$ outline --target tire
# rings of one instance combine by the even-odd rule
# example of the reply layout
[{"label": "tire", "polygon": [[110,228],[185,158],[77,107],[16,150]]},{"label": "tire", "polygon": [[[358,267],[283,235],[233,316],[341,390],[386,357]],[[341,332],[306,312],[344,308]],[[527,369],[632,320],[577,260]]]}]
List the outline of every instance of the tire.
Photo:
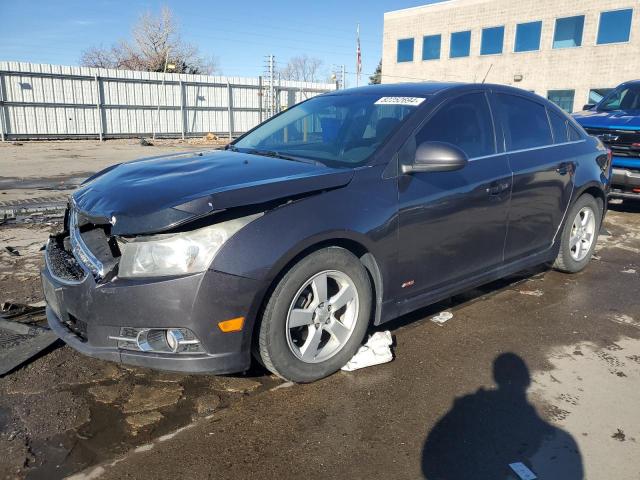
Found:
[{"label": "tire", "polygon": [[592,195],[584,194],[574,203],[569,212],[561,236],[559,253],[553,265],[555,269],[567,273],[576,273],[582,271],[586,266],[591,258],[596,245],[601,224],[602,214],[602,208],[599,202]]},{"label": "tire", "polygon": [[333,374],[348,362],[360,346],[367,330],[372,312],[372,290],[368,273],[357,257],[343,248],[329,247],[314,252],[302,259],[289,270],[279,282],[270,296],[261,319],[257,347],[261,362],[268,370],[286,380],[301,383],[308,383]]}]

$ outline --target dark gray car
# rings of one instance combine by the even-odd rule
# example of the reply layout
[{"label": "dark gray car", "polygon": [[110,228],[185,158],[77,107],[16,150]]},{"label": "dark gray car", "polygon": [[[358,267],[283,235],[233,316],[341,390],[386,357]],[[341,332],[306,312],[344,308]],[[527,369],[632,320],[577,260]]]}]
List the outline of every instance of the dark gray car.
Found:
[{"label": "dark gray car", "polygon": [[247,370],[253,352],[270,371],[296,382],[310,382],[335,372],[353,356],[369,328],[446,297],[534,265],[552,261],[561,271],[578,272],[589,262],[604,215],[611,168],[610,153],[556,106],[533,94],[505,86],[425,83],[372,86],[318,96],[281,113],[232,143],[225,151],[144,159],[111,167],[90,178],[71,198],[63,232],[49,239],[42,276],[50,327],[71,346],[93,357],[174,371],[224,373]]}]

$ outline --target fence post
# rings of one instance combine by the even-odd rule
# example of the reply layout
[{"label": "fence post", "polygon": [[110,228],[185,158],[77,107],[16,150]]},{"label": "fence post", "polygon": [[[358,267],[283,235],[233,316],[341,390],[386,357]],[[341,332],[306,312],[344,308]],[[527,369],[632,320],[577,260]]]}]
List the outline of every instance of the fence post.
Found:
[{"label": "fence post", "polygon": [[258,97],[259,119],[259,123],[262,123],[263,119],[263,94],[264,96],[263,87],[263,77],[259,75],[258,80],[259,88],[258,93]]},{"label": "fence post", "polygon": [[[0,139],[3,143],[5,140],[5,108],[4,101],[5,103],[4,92],[4,78],[2,74],[0,74]],[[8,130],[7,133],[8,135]]]},{"label": "fence post", "polygon": [[98,118],[98,128],[99,140],[103,141],[104,128],[102,110],[103,98],[102,91],[100,83],[100,78],[96,75],[94,75],[95,86],[96,90],[96,110]]},{"label": "fence post", "polygon": [[232,108],[233,102],[232,87],[228,79],[227,81],[228,103],[228,124],[229,136],[229,140],[232,140],[233,130],[233,112]]},{"label": "fence post", "polygon": [[180,93],[180,103],[181,123],[182,121],[181,130],[181,137],[184,141],[185,137],[185,127],[187,123],[187,119],[185,117],[185,92],[184,85],[182,79],[179,83]]}]

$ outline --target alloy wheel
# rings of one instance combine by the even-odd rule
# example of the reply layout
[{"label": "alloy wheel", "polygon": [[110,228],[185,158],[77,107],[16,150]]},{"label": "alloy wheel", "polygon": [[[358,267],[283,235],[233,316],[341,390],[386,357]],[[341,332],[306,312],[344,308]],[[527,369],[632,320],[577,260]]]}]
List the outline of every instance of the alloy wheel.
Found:
[{"label": "alloy wheel", "polygon": [[319,273],[308,279],[297,292],[289,308],[286,323],[286,332],[288,345],[291,351],[297,358],[306,363],[317,363],[322,362],[336,355],[344,346],[351,336],[356,325],[359,311],[359,297],[354,281],[345,273],[335,270],[327,270]]},{"label": "alloy wheel", "polygon": [[591,207],[585,206],[578,213],[574,219],[570,235],[570,242],[569,244],[571,257],[576,261],[580,262],[588,255],[590,251],[595,238],[595,230],[596,228],[595,215]]}]

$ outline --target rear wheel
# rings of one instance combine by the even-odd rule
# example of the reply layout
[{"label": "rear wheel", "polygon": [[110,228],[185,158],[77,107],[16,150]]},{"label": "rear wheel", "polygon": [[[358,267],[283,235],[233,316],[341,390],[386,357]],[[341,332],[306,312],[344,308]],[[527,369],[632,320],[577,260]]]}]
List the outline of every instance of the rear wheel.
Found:
[{"label": "rear wheel", "polygon": [[588,263],[596,246],[602,215],[602,210],[597,200],[589,194],[584,194],[578,199],[569,212],[562,234],[559,254],[554,263],[554,267],[562,272],[575,273],[583,270]]},{"label": "rear wheel", "polygon": [[263,364],[271,371],[282,378],[301,383],[314,381],[332,374],[348,362],[360,346],[367,329],[371,313],[371,286],[368,274],[358,258],[343,248],[329,247],[315,252],[304,258],[290,269],[275,288],[266,306],[260,326],[258,345],[258,353]]}]

